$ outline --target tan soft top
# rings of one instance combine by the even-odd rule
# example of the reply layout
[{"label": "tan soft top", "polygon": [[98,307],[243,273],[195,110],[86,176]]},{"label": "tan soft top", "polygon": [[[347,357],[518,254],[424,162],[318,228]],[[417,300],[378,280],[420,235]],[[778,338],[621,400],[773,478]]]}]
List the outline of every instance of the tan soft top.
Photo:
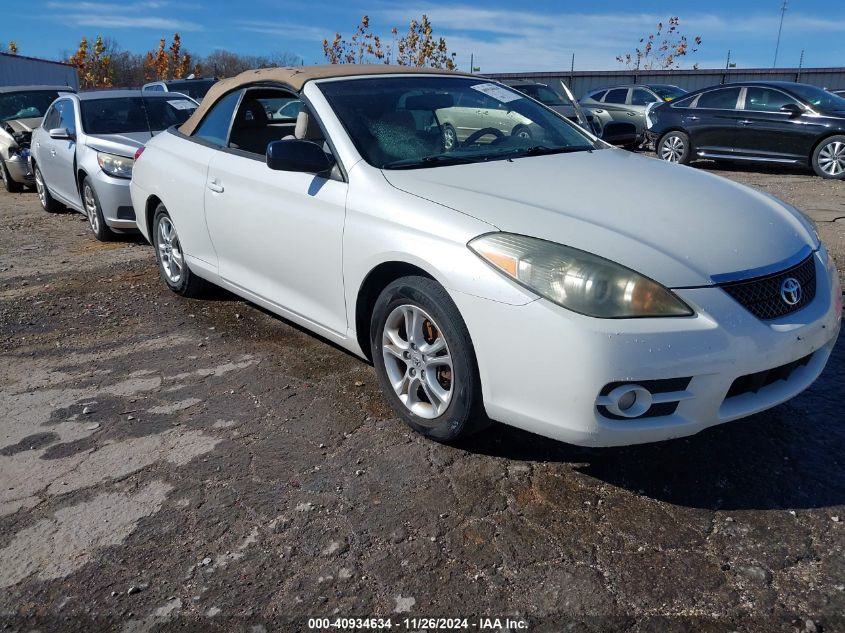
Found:
[{"label": "tan soft top", "polygon": [[327,78],[357,76],[379,74],[415,74],[419,73],[452,74],[462,76],[471,76],[466,74],[440,69],[378,64],[329,64],[323,65],[277,68],[270,68],[246,71],[233,77],[222,80],[212,86],[200,105],[192,115],[178,130],[186,135],[192,134],[209,109],[224,95],[240,87],[256,82],[269,82],[282,84],[299,93],[307,81]]}]

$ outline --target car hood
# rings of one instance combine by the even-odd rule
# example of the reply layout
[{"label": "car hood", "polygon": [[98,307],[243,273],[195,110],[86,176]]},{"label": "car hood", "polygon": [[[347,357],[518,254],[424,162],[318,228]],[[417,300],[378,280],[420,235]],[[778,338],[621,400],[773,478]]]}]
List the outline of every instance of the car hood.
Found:
[{"label": "car hood", "polygon": [[96,150],[130,157],[134,156],[136,150],[146,144],[154,136],[149,132],[131,132],[120,134],[88,135],[86,138],[86,145]]},{"label": "car hood", "polygon": [[806,246],[819,246],[812,228],[799,212],[766,194],[711,174],[614,149],[599,150],[415,170],[383,170],[384,176],[396,188],[480,219],[504,231],[536,237],[588,251],[626,266],[671,287],[712,285],[712,276],[761,268],[790,258]]},{"label": "car hood", "polygon": [[42,118],[38,117],[39,118],[31,118],[7,120],[3,122],[8,126],[16,133],[20,133],[21,132],[31,134],[33,130],[41,124]]}]

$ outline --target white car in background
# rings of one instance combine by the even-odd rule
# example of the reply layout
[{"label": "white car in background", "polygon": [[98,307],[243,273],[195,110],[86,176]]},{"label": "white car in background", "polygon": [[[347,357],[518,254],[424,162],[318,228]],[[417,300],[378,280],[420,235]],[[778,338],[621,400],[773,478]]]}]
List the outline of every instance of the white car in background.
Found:
[{"label": "white car in background", "polygon": [[[414,429],[439,441],[451,441],[496,420],[574,444],[601,446],[641,443],[683,436],[775,406],[805,390],[823,370],[840,330],[842,303],[837,270],[810,223],[796,209],[765,194],[715,176],[614,149],[532,100],[505,86],[472,76],[400,67],[341,65],[252,71],[217,84],[187,123],[154,137],[134,165],[131,192],[139,229],[153,243],[163,281],[175,292],[193,297],[208,283],[220,285],[373,362],[382,390],[399,416]],[[460,126],[477,131],[447,147],[442,130],[460,104],[476,101],[476,116]],[[303,100],[296,125],[272,120],[266,103],[285,97]],[[513,112],[532,129],[530,138],[488,123],[491,110]]]}]

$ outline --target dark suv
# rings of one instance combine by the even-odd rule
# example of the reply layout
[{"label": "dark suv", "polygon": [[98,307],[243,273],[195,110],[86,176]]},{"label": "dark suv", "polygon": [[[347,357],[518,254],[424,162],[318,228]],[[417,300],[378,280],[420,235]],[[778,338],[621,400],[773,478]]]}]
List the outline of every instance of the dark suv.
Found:
[{"label": "dark suv", "polygon": [[691,93],[676,101],[658,106],[648,113],[649,136],[656,140],[656,150],[659,157],[670,162],[686,164],[698,158],[734,161],[749,161],[810,166],[821,177],[831,179],[845,179],[845,98],[814,86],[788,82],[744,82],[711,87]]}]

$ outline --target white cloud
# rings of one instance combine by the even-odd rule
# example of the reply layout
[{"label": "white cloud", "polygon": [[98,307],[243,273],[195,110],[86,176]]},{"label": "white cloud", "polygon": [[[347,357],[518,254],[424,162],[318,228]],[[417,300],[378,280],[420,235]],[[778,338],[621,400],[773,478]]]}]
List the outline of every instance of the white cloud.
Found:
[{"label": "white cloud", "polygon": [[[128,28],[161,29],[177,31],[202,31],[204,26],[196,22],[158,15],[151,15],[150,12],[162,10],[186,9],[196,5],[179,2],[171,2],[167,0],[139,0],[122,4],[102,2],[71,2],[54,0],[46,3],[51,11],[51,17],[54,21],[73,26],[109,28]],[[62,13],[57,11],[69,11]]]}]

